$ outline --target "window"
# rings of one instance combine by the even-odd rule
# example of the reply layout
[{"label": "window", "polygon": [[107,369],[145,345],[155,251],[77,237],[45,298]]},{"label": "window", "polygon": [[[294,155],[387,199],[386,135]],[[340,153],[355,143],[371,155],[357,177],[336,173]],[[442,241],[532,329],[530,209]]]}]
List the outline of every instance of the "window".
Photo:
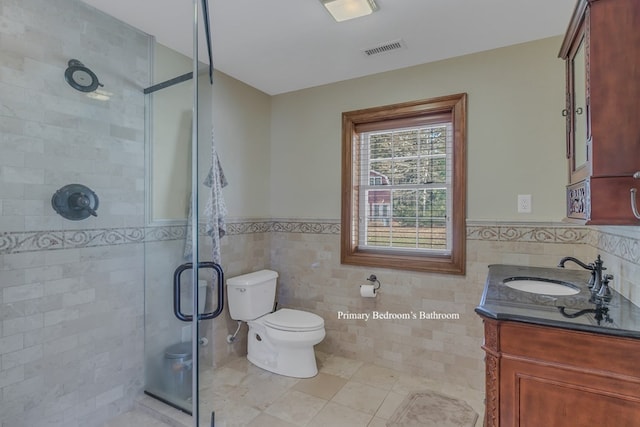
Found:
[{"label": "window", "polygon": [[466,245],[465,219],[466,215],[466,93],[449,96],[343,113],[341,262],[347,264],[456,274],[464,274]]}]

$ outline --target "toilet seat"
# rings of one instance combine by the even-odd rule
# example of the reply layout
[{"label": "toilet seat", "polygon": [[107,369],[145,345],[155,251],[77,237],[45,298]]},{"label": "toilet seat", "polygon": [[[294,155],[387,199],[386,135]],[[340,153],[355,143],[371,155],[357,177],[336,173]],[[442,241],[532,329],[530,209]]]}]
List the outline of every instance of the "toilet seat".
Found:
[{"label": "toilet seat", "polygon": [[319,316],[313,313],[297,310],[283,308],[272,313],[266,315],[261,318],[265,325],[271,328],[284,331],[301,332],[318,330],[324,328],[324,320]]}]

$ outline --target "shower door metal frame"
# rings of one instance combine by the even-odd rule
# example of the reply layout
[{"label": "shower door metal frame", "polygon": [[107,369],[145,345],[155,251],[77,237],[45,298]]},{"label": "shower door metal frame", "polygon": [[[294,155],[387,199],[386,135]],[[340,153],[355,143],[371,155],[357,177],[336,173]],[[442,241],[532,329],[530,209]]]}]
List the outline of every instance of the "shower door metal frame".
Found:
[{"label": "shower door metal frame", "polygon": [[[191,206],[190,210],[192,214],[191,229],[192,261],[195,266],[199,261],[199,244],[198,227],[199,223],[198,206],[199,195],[198,186],[198,150],[199,146],[198,129],[199,118],[198,113],[198,80],[197,76],[198,66],[198,0],[193,0],[193,59],[192,63],[193,91],[192,121],[191,192]],[[193,363],[192,374],[192,417],[193,427],[198,427],[200,418],[199,411],[199,325],[198,317],[199,304],[198,268],[191,268],[192,294],[192,310],[193,316],[191,321],[192,359]],[[211,426],[213,427],[214,423],[212,414]]]},{"label": "shower door metal frame", "polygon": [[[198,56],[198,40],[199,30],[198,19],[199,13],[198,0],[193,0],[193,48],[192,77],[194,81],[193,86],[192,140],[192,186],[191,211],[193,216],[191,224],[192,250],[192,261],[198,268],[191,268],[192,286],[192,311],[193,315],[191,320],[193,369],[192,374],[192,415],[193,427],[200,427],[199,400],[199,321],[201,317],[198,313],[199,305],[199,296],[198,275],[199,269],[198,226],[199,221],[198,208],[199,193],[198,189],[199,181],[198,158],[199,143],[198,132],[199,124],[198,105],[199,101]],[[202,12],[209,62],[209,81],[213,85],[213,69],[212,46],[209,17],[208,0],[200,0],[202,5]],[[223,292],[223,278],[222,270],[219,265],[215,264],[211,267],[218,272],[218,293]],[[212,317],[217,317],[221,312],[225,299],[218,297],[218,309],[214,312]],[[211,427],[215,427],[215,415],[212,411],[210,422]]]}]

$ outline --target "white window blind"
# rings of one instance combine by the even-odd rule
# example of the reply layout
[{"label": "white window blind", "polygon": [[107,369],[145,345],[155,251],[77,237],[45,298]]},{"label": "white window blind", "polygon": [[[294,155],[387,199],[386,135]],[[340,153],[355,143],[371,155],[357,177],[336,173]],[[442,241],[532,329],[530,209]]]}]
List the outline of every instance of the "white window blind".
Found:
[{"label": "white window blind", "polygon": [[373,250],[422,252],[437,255],[450,255],[452,248],[451,211],[452,207],[452,187],[453,127],[450,114],[438,114],[412,122],[405,120],[393,120],[385,122],[377,122],[372,126],[365,124],[357,126],[354,142],[354,152],[358,153],[354,176],[354,192],[358,200],[357,230],[358,250]]}]

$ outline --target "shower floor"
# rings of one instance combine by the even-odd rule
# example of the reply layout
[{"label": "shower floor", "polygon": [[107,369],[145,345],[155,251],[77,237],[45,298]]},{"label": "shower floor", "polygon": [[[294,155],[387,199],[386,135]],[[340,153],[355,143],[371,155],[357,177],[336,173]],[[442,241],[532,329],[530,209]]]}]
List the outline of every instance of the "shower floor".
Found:
[{"label": "shower floor", "polygon": [[[203,372],[200,379],[201,393],[201,427],[210,427],[209,413],[215,409],[216,427],[248,426],[265,427],[313,426],[354,427],[383,427],[410,391],[419,390],[433,390],[466,401],[479,415],[476,427],[481,427],[484,412],[483,393],[470,389],[409,375],[387,368],[343,357],[328,355],[317,352],[319,373],[315,378],[299,379],[280,376],[255,367],[244,358],[234,360],[221,367]],[[148,396],[142,396],[135,409],[107,423],[104,427],[192,427],[192,417]]]}]

